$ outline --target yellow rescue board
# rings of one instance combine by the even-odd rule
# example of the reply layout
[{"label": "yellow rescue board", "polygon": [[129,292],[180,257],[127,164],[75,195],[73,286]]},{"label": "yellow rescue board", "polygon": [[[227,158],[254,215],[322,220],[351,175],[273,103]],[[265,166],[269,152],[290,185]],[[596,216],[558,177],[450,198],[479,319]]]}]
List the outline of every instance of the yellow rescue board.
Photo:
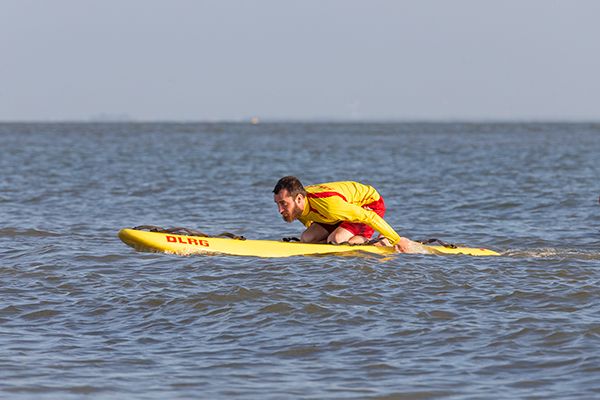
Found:
[{"label": "yellow rescue board", "polygon": [[[244,256],[269,257],[285,257],[307,255],[350,253],[362,252],[383,255],[396,254],[395,250],[390,247],[367,245],[354,246],[348,245],[314,244],[264,240],[238,240],[234,239],[180,235],[168,233],[152,232],[125,228],[121,230],[118,235],[123,242],[139,251],[161,252],[181,255],[204,254],[220,254]],[[496,256],[501,254],[488,249],[460,247],[452,248],[441,246],[423,246],[432,254],[444,255],[451,254],[459,254],[475,256]]]}]

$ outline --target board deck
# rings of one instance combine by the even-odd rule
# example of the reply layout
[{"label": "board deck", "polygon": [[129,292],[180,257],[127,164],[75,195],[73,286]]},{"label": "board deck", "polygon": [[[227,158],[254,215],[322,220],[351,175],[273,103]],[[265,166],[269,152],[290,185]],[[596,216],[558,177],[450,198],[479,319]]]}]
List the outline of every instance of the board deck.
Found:
[{"label": "board deck", "polygon": [[[395,250],[391,247],[368,245],[348,245],[314,244],[266,240],[240,240],[225,238],[181,235],[168,233],[154,232],[125,228],[120,231],[118,235],[123,242],[139,251],[161,252],[181,255],[204,254],[219,254],[243,256],[270,257],[283,257],[328,254],[348,254],[360,252],[381,255],[397,254]],[[424,248],[432,254],[447,255],[496,256],[500,254],[495,251],[481,248],[433,246],[424,245]]]}]

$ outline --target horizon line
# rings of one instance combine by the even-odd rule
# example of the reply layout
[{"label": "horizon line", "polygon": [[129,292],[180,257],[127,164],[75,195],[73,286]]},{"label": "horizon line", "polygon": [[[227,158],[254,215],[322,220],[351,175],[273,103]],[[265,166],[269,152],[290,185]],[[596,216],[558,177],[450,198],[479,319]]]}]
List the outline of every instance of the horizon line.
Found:
[{"label": "horizon line", "polygon": [[136,119],[132,118],[124,119],[58,119],[0,120],[0,124],[149,124],[153,123],[160,124],[246,124],[250,125],[273,124],[390,124],[519,124],[600,124],[600,119],[568,118],[555,119],[547,118],[516,118],[512,119],[504,118],[464,118],[398,119],[372,118],[354,119],[332,118],[308,118],[304,119],[288,118],[273,118],[256,120],[252,118],[236,119]]}]

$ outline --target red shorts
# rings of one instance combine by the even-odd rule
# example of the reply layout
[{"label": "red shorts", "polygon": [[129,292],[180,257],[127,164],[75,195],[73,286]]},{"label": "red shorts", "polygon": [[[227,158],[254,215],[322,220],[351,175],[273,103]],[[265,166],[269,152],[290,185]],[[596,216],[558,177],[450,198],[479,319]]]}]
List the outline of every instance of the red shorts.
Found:
[{"label": "red shorts", "polygon": [[[319,223],[319,225],[323,226],[329,233],[333,232],[336,228],[341,227],[351,232],[355,236],[359,235],[364,237],[369,240],[374,234],[374,229],[368,225],[361,223],[354,223],[345,221],[335,224],[327,224]],[[378,215],[383,218],[385,213],[385,206],[384,201],[382,196],[380,199],[374,202],[362,206],[362,208],[375,212]]]}]

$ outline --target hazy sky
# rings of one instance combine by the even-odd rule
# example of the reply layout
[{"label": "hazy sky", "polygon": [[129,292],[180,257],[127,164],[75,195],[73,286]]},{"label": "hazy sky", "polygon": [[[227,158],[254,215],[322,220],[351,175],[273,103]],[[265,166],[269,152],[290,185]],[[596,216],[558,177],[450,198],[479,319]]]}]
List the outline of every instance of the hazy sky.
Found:
[{"label": "hazy sky", "polygon": [[413,0],[306,0],[298,1],[276,0],[189,0],[0,0],[0,120],[86,120],[104,115],[113,116],[127,115],[135,120],[239,120],[257,116],[266,119],[310,120],[314,119],[451,120],[600,120],[600,1],[596,0]]}]

